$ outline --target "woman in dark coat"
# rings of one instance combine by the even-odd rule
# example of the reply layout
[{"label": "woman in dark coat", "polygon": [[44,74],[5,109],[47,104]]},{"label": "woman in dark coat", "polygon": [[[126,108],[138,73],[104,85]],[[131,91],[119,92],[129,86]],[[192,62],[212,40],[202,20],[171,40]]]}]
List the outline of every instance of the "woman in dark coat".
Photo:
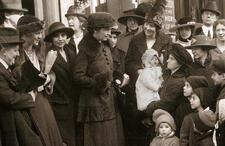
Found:
[{"label": "woman in dark coat", "polygon": [[49,100],[51,104],[57,123],[64,142],[65,143],[69,146],[75,146],[76,141],[75,140],[75,122],[76,124],[75,115],[75,104],[74,106],[75,98],[74,93],[72,73],[73,63],[75,55],[74,51],[67,45],[66,44],[67,39],[73,36],[73,30],[70,28],[65,27],[61,22],[55,22],[49,26],[48,34],[46,36],[44,40],[51,43],[52,44],[50,48],[47,50],[51,51],[52,50],[57,51],[57,57],[52,67],[52,71],[55,73],[56,77],[56,81],[54,85],[53,92],[50,96]]},{"label": "woman in dark coat", "polygon": [[[192,45],[187,48],[193,49],[192,50],[194,57],[194,61],[191,66],[190,71],[190,75],[199,76],[205,76],[207,79],[209,83],[209,87],[208,87],[210,91],[209,93],[211,93],[211,97],[215,97],[215,96],[217,93],[216,89],[211,78],[213,71],[210,65],[212,61],[212,57],[210,53],[209,52],[216,48],[214,40],[209,39],[209,38],[204,35],[197,35],[192,38],[196,41],[192,41]],[[215,102],[216,104],[215,98],[207,98],[206,100],[207,104],[211,107],[209,108],[214,111],[215,109]]]},{"label": "woman in dark coat", "polygon": [[[139,73],[138,73],[143,67],[142,63],[141,58],[143,54],[146,50],[151,48],[156,50],[161,58],[163,57],[164,59],[168,58],[168,50],[170,49],[171,45],[171,38],[168,36],[160,32],[161,25],[156,21],[154,21],[150,16],[146,21],[143,26],[144,31],[133,37],[131,40],[125,61],[125,71],[130,77],[130,85],[129,83],[130,88],[127,95],[126,102],[126,113],[124,118],[126,124],[124,124],[125,128],[125,132],[127,136],[128,139],[130,139],[129,137],[133,137],[132,139],[137,139],[137,145],[142,145],[145,140],[145,136],[140,136],[140,133],[145,133],[146,129],[141,123],[142,115],[143,113],[137,110],[135,90],[135,86]],[[130,142],[134,145],[136,145],[135,142],[128,140]],[[138,126],[139,124],[139,128],[137,128]],[[139,138],[136,137],[141,137]]]},{"label": "woman in dark coat", "polygon": [[114,20],[111,14],[103,12],[99,12],[89,15],[88,20],[88,32],[81,41],[79,45],[79,49],[80,51],[77,56],[74,69],[74,79],[77,84],[81,87],[81,92],[79,100],[78,109],[77,121],[81,124],[78,137],[81,138],[80,145],[85,146],[118,146],[123,144],[123,142],[119,136],[120,131],[118,131],[117,125],[115,103],[115,94],[114,90],[111,85],[111,83],[113,80],[113,62],[110,49],[107,43],[105,42],[109,36],[111,31],[111,27],[113,26]]},{"label": "woman in dark coat", "polygon": [[185,48],[184,48],[179,44],[174,44],[173,43],[172,48],[169,52],[169,57],[167,61],[167,68],[168,68],[167,72],[168,74],[164,81],[163,87],[160,91],[160,99],[161,100],[150,103],[145,111],[147,116],[151,118],[154,111],[155,110],[159,108],[168,111],[174,118],[176,117],[175,112],[178,106],[182,103],[186,101],[186,97],[183,96],[183,90],[185,77],[189,76],[188,67],[192,62],[192,58],[191,55],[187,52]]},{"label": "woman in dark coat", "polygon": [[[34,108],[23,112],[23,115],[28,123],[35,123],[30,125],[31,129],[36,132],[37,136],[39,136],[43,145],[50,146],[62,146],[63,144],[62,138],[59,131],[52,109],[47,97],[46,91],[52,91],[46,89],[47,85],[51,85],[53,80],[52,74],[43,75],[45,64],[45,48],[41,47],[40,40],[42,36],[43,24],[39,19],[31,15],[27,15],[20,18],[18,22],[17,26],[20,32],[21,38],[25,41],[23,45],[20,49],[20,57],[18,57],[16,61],[16,65],[14,71],[17,77],[17,81],[19,82],[18,89],[25,92],[32,90],[36,93],[36,96]],[[30,67],[35,68],[39,75],[34,76],[34,75],[23,68],[24,63],[30,63]],[[33,84],[37,83],[32,79],[35,78],[40,75],[45,79],[43,83],[37,86]],[[29,80],[31,86],[26,87],[23,80],[24,78]],[[25,139],[30,137],[20,137]],[[23,132],[22,130],[18,132]],[[24,75],[26,72],[26,76]]]}]

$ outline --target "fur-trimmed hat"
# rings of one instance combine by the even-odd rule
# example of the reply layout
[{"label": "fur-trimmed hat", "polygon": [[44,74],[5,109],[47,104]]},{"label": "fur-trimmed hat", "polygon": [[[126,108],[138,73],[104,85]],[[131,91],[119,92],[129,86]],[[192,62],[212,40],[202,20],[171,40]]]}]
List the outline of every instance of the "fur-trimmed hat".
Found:
[{"label": "fur-trimmed hat", "polygon": [[22,16],[18,21],[17,24],[17,28],[21,34],[28,33],[32,33],[37,32],[43,29],[44,27],[44,22],[37,18],[37,17],[30,15],[24,15],[26,16]]},{"label": "fur-trimmed hat", "polygon": [[87,27],[92,28],[98,28],[111,27],[115,24],[115,20],[113,16],[109,13],[103,12],[95,12],[97,13],[90,14],[87,20]]},{"label": "fur-trimmed hat", "polygon": [[193,90],[199,88],[204,87],[208,87],[208,83],[209,85],[207,78],[204,76],[188,76],[190,77],[186,78],[186,80],[191,86]]},{"label": "fur-trimmed hat", "polygon": [[175,43],[173,44],[172,45],[172,49],[169,50],[169,54],[171,54],[177,61],[180,65],[189,66],[190,66],[190,65],[193,61],[192,57],[191,57],[190,53],[188,53],[186,49],[181,45],[176,43]]},{"label": "fur-trimmed hat", "polygon": [[153,112],[153,116],[152,119],[155,123],[155,130],[158,134],[159,127],[161,123],[168,123],[174,131],[176,130],[176,126],[173,118],[167,111],[161,109],[157,109]]}]

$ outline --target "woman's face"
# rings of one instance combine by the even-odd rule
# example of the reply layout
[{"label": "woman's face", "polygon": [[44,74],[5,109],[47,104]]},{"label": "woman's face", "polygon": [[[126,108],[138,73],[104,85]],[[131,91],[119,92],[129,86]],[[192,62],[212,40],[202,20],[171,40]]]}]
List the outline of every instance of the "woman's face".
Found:
[{"label": "woman's face", "polygon": [[143,26],[143,29],[146,36],[150,38],[155,38],[156,36],[156,27],[154,23],[149,22],[145,22]]},{"label": "woman's face", "polygon": [[194,59],[199,60],[200,60],[206,56],[207,56],[208,52],[207,54],[207,51],[199,47],[194,47],[193,49],[192,47],[192,52],[194,56]]},{"label": "woman's face", "polygon": [[43,31],[41,30],[33,33],[28,33],[22,36],[22,38],[25,42],[26,43],[30,45],[38,45],[40,41],[42,38],[43,33],[42,35]]},{"label": "woman's face", "polygon": [[107,41],[107,40],[111,34],[111,28],[109,27],[105,28],[101,28],[98,30],[94,30],[93,36],[99,41]]},{"label": "woman's face", "polygon": [[196,94],[192,94],[190,98],[189,99],[190,104],[192,109],[199,109],[197,108],[201,107],[201,103],[199,98]]},{"label": "woman's face", "polygon": [[225,41],[225,25],[221,24],[218,24],[215,29],[215,33],[218,40],[223,41]]},{"label": "woman's face", "polygon": [[67,17],[68,25],[68,26],[74,30],[74,31],[78,30],[82,28],[82,24],[77,16],[69,16]]},{"label": "woman's face", "polygon": [[220,74],[214,71],[212,75],[211,76],[212,79],[214,83],[214,85],[220,85],[224,80],[224,75],[222,74]]},{"label": "woman's face", "polygon": [[137,30],[139,25],[138,26],[138,21],[135,19],[131,17],[127,19],[127,26],[129,31],[133,31]]},{"label": "woman's face", "polygon": [[53,45],[57,47],[58,48],[63,48],[66,43],[67,39],[67,37],[66,33],[62,32],[59,32],[57,33],[53,36],[52,41]]},{"label": "woman's face", "polygon": [[167,68],[171,71],[178,70],[176,69],[180,68],[181,65],[179,64],[175,58],[175,57],[170,54],[168,59],[167,62]]},{"label": "woman's face", "polygon": [[114,48],[116,46],[117,42],[118,39],[116,34],[111,34],[108,39],[109,43],[111,48]]},{"label": "woman's face", "polygon": [[183,88],[183,93],[185,97],[187,97],[191,96],[191,95],[193,91],[193,90],[189,82],[185,81],[185,84]]},{"label": "woman's face", "polygon": [[182,28],[178,28],[180,29],[178,30],[180,35],[182,39],[189,39],[191,36],[192,32],[191,27],[180,27]]}]

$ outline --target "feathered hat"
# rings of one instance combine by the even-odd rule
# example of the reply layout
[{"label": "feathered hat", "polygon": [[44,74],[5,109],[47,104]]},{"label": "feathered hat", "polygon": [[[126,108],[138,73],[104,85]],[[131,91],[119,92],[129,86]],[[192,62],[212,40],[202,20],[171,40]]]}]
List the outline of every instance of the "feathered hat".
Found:
[{"label": "feathered hat", "polygon": [[167,2],[166,0],[155,0],[155,2],[146,2],[139,4],[139,6],[137,8],[136,13],[140,13],[139,14],[145,15],[145,21],[147,22],[154,23],[158,28],[162,28],[161,27],[163,21],[163,17],[162,16],[164,12]]}]

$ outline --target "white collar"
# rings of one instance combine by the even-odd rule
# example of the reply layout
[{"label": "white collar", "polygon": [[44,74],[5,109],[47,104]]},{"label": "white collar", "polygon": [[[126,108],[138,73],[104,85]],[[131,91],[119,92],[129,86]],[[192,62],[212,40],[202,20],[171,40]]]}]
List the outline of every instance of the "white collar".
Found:
[{"label": "white collar", "polygon": [[8,64],[1,58],[0,57],[0,62],[7,70],[9,68]]}]

